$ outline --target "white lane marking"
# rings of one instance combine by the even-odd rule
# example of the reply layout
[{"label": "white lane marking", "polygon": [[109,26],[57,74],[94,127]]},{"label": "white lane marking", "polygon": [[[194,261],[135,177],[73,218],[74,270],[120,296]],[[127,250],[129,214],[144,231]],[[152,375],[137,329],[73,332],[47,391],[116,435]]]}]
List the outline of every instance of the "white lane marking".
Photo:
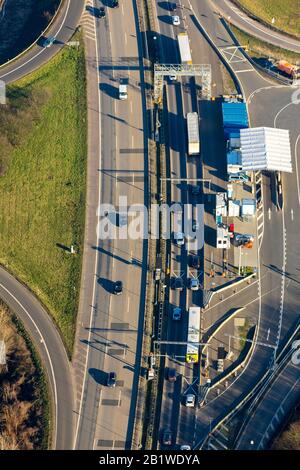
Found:
[{"label": "white lane marking", "polygon": [[295,210],[291,209],[291,220],[294,221],[294,211]]},{"label": "white lane marking", "polygon": [[128,41],[127,37],[127,33],[125,31],[125,44],[126,46]]},{"label": "white lane marking", "polygon": [[[40,51],[34,56],[27,61],[22,64],[11,71],[10,71],[5,74],[0,76],[1,80],[2,79],[6,76],[11,74],[15,72],[29,63],[36,58],[46,50],[44,48]],[[65,23],[66,18],[68,14],[70,5],[70,0],[68,0],[68,4],[66,12],[61,25],[60,26],[58,30],[52,37],[56,38],[60,32],[63,27]]]},{"label": "white lane marking", "polygon": [[239,73],[252,72],[256,70],[253,68],[251,69],[237,70],[234,72],[235,74]]},{"label": "white lane marking", "polygon": [[53,381],[54,389],[55,412],[55,435],[54,444],[55,442],[54,448],[56,448],[57,432],[58,409],[57,406],[57,387],[54,370],[49,351],[45,340],[38,326],[30,314],[27,310],[15,296],[1,283],[0,284],[1,288],[7,292],[22,309],[30,320],[39,334],[41,338],[41,343],[43,343],[45,347],[46,352],[49,362]]},{"label": "white lane marking", "polygon": [[132,100],[130,103],[130,108],[132,114],[133,112],[133,105]]},{"label": "white lane marking", "polygon": [[[96,250],[96,257],[95,257],[94,274],[95,278],[94,281],[92,299],[92,303],[90,313],[89,329],[87,350],[85,368],[83,384],[80,402],[78,418],[75,435],[74,442],[74,450],[76,447],[78,437],[79,427],[82,416],[82,412],[83,398],[86,385],[87,375],[87,369],[89,357],[92,330],[93,314],[94,310],[95,296],[97,281],[97,268],[98,264],[99,250]],[[98,129],[99,135],[99,177],[98,202],[97,207],[100,207],[101,193],[101,131],[101,120],[99,115],[98,119],[99,131]],[[98,44],[97,39],[95,43],[96,47],[96,56],[97,78],[98,102],[99,112],[101,109],[101,97],[99,85],[100,79],[100,66]],[[95,37],[97,38],[96,29],[96,19],[94,18]],[[93,1],[93,5],[95,6],[94,0]]]},{"label": "white lane marking", "polygon": [[267,332],[267,336],[266,340],[269,341],[270,329],[270,327]]},{"label": "white lane marking", "polygon": [[118,403],[118,407],[122,406],[121,405],[121,391],[119,391]]}]

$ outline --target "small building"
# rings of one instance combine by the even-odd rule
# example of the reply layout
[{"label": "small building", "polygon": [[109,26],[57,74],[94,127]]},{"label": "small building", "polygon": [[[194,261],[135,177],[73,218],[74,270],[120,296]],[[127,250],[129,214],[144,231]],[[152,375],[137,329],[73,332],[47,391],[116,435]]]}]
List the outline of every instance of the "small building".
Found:
[{"label": "small building", "polygon": [[227,225],[221,223],[217,225],[216,242],[216,248],[223,249],[229,249],[230,247],[230,237]]},{"label": "small building", "polygon": [[244,217],[254,216],[256,212],[256,201],[255,199],[251,199],[245,198],[246,199],[242,199],[241,208],[241,216]]},{"label": "small building", "polygon": [[223,193],[219,192],[221,193],[216,193],[216,197],[215,212],[216,219],[219,217],[226,217],[227,215],[227,193]]}]

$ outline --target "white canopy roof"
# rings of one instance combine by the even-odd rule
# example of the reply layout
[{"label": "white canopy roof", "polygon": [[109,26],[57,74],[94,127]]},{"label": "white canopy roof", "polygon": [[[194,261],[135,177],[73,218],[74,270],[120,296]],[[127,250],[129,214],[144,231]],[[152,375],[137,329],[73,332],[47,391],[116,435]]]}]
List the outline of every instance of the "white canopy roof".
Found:
[{"label": "white canopy roof", "polygon": [[249,128],[240,130],[242,159],[242,167],[244,171],[259,170],[266,170],[275,171],[292,172],[292,162],[290,141],[289,132],[288,130],[264,127],[260,127],[258,128]]}]

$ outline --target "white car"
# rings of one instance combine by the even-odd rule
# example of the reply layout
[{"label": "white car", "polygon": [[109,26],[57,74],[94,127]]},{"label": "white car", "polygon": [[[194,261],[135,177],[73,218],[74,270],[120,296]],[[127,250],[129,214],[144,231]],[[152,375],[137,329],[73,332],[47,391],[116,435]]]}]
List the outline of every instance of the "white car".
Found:
[{"label": "white car", "polygon": [[190,279],[189,288],[193,291],[198,291],[199,289],[199,280],[196,278],[192,278]]},{"label": "white car", "polygon": [[173,309],[173,313],[172,318],[177,321],[181,319],[181,308],[179,307],[174,307]]},{"label": "white car", "polygon": [[175,75],[170,75],[169,78],[170,81],[176,81],[177,80],[177,76]]},{"label": "white car", "polygon": [[187,394],[185,397],[185,403],[186,407],[194,407],[195,405],[195,395],[191,394]]},{"label": "white car", "polygon": [[191,450],[191,446],[186,444],[180,446],[180,450]]},{"label": "white car", "polygon": [[177,245],[181,246],[184,245],[184,234],[181,232],[174,232],[174,239]]},{"label": "white car", "polygon": [[180,24],[180,19],[178,15],[174,15],[173,17],[172,15],[172,24],[175,26],[179,26]]}]

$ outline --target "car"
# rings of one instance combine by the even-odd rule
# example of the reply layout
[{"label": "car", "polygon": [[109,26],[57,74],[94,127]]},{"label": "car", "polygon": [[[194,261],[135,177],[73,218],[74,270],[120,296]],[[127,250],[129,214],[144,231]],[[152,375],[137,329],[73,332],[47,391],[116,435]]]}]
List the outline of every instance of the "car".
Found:
[{"label": "car", "polygon": [[176,11],[177,9],[177,4],[173,2],[174,3],[170,3],[169,6],[170,11]]},{"label": "car", "polygon": [[177,75],[170,75],[169,78],[170,81],[176,81],[177,79]]},{"label": "car", "polygon": [[168,429],[166,429],[163,433],[162,440],[162,444],[166,446],[171,446],[172,444],[172,432]]},{"label": "car", "polygon": [[123,290],[123,285],[122,281],[116,281],[114,285],[114,294],[118,295],[122,294]]},{"label": "car", "polygon": [[99,18],[105,17],[106,15],[105,9],[104,7],[100,7],[97,12],[96,15]]},{"label": "car", "polygon": [[181,232],[174,232],[174,239],[177,245],[180,246],[184,245],[184,234]]},{"label": "car", "polygon": [[178,15],[174,15],[173,17],[172,15],[172,24],[175,26],[179,26],[180,24],[180,19]]},{"label": "car", "polygon": [[180,450],[191,450],[191,446],[186,444],[184,444],[180,446]]},{"label": "car", "polygon": [[200,186],[198,185],[192,185],[191,187],[191,191],[193,195],[199,195],[200,193]]},{"label": "car", "polygon": [[173,312],[172,316],[173,320],[177,321],[181,319],[181,308],[179,307],[175,307],[173,308]]},{"label": "car", "polygon": [[112,0],[111,6],[113,7],[111,8],[115,8],[119,7],[119,1],[117,0]]},{"label": "car", "polygon": [[120,84],[119,87],[119,99],[122,100],[126,100],[128,96],[127,91],[127,85],[125,84]]},{"label": "car", "polygon": [[200,269],[201,263],[200,257],[195,255],[192,255],[190,258],[190,267],[197,269]]},{"label": "car", "polygon": [[53,37],[47,37],[49,38],[45,38],[43,42],[43,47],[47,48],[54,44],[55,40],[55,38]]},{"label": "car", "polygon": [[174,279],[173,277],[172,288],[173,289],[182,291],[183,289],[183,279],[180,277],[175,277]]},{"label": "car", "polygon": [[189,284],[189,286],[190,290],[195,291],[199,290],[199,280],[196,278],[191,278]]},{"label": "car", "polygon": [[175,382],[176,380],[176,370],[173,368],[168,368],[167,377],[168,381],[171,382]]},{"label": "car", "polygon": [[195,395],[193,394],[189,394],[185,395],[185,406],[188,407],[194,407],[195,405]]},{"label": "car", "polygon": [[116,385],[117,377],[115,372],[109,372],[107,376],[107,386],[110,387],[115,387]]}]

